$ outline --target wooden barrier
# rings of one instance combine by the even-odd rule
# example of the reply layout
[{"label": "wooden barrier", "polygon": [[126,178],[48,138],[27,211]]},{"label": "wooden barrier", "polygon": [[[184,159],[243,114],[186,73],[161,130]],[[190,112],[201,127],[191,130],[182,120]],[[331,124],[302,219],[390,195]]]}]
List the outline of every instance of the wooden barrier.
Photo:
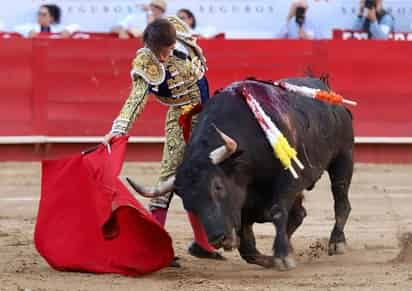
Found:
[{"label": "wooden barrier", "polygon": [[[120,40],[112,38],[84,39],[0,39],[0,92],[1,96],[0,117],[0,160],[18,160],[47,158],[70,152],[71,148],[95,142],[108,131],[130,89],[130,64],[136,50],[142,45],[136,40]],[[332,89],[360,103],[357,108],[351,108],[354,117],[355,131],[358,141],[363,141],[361,148],[375,148],[379,145],[401,146],[403,159],[397,153],[385,154],[387,161],[412,162],[411,148],[412,120],[410,113],[412,106],[412,88],[410,84],[412,61],[412,42],[338,40],[322,41],[272,40],[232,40],[216,39],[200,41],[208,60],[208,76],[212,91],[225,86],[234,81],[252,76],[263,79],[276,79],[293,76],[303,76],[309,72],[319,75],[328,73]],[[130,132],[135,138],[133,159],[147,160],[159,159],[164,132],[164,117],[167,108],[151,98],[144,112]],[[373,155],[361,154],[369,161],[374,161]],[[377,156],[376,161],[386,161]],[[19,153],[19,144],[24,149]]]}]

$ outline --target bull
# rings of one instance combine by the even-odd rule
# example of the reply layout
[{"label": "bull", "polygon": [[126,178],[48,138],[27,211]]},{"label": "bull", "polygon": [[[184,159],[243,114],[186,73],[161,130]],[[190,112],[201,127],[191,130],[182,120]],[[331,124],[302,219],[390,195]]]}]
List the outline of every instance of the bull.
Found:
[{"label": "bull", "polygon": [[[306,211],[302,204],[304,190],[311,190],[326,170],[329,174],[334,202],[335,222],[329,241],[329,255],[344,253],[346,244],[344,230],[351,208],[348,196],[353,170],[353,160],[352,156],[354,141],[352,117],[349,111],[343,106],[330,104],[291,93],[264,82],[253,80],[246,80],[233,83],[212,97],[199,116],[198,124],[194,130],[185,151],[184,160],[177,170],[176,176],[171,178],[163,184],[153,188],[145,188],[129,180],[134,189],[145,196],[152,197],[173,190],[182,198],[185,209],[196,214],[204,226],[210,243],[217,248],[231,249],[235,245],[241,256],[246,262],[266,267],[275,267],[280,270],[289,270],[296,266],[292,253],[291,238],[306,216]],[[240,94],[245,86],[252,92],[264,110],[276,124],[298,152],[299,158],[305,166],[296,179],[282,167],[254,116]],[[273,246],[274,256],[263,255],[257,250],[252,227],[254,223],[264,223],[271,222],[277,228]],[[313,78],[295,78],[286,80],[292,84],[327,90],[328,86],[323,81]]]}]

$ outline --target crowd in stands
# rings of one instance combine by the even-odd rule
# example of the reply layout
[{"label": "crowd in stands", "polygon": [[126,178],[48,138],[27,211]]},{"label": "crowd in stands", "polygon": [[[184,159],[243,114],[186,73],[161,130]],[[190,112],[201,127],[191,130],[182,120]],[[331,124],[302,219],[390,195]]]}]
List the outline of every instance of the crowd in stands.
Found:
[{"label": "crowd in stands", "polygon": [[380,39],[384,39],[388,37],[388,34],[394,30],[394,20],[392,16],[384,10],[382,0],[370,1],[372,0],[361,0],[357,19],[355,20],[354,29],[357,30],[363,30],[368,32],[370,38]]},{"label": "crowd in stands", "polygon": [[[386,11],[383,6],[383,0],[359,0],[359,9],[357,17],[353,21],[353,30],[368,32],[368,38],[377,39],[387,39],[389,35],[394,29],[394,17]],[[31,38],[36,37],[44,33],[52,33],[61,38],[71,37],[75,32],[80,30],[79,26],[75,24],[65,25],[61,24],[62,16],[62,10],[56,5],[50,4],[40,6],[37,15],[37,22],[24,24],[14,27],[13,31],[25,37]],[[276,35],[276,38],[301,39],[320,39],[325,38],[322,34],[319,25],[315,19],[311,19],[307,14],[309,6],[306,0],[294,0],[291,5],[288,14],[285,19],[285,23]],[[165,0],[152,0],[147,4],[138,6],[141,13],[136,13],[128,15],[113,26],[110,32],[117,35],[120,39],[136,38],[140,38],[145,27],[150,22],[167,14],[167,4]],[[206,37],[212,37],[217,35],[217,30],[213,26],[203,31],[197,27],[196,17],[190,10],[182,8],[177,12],[177,16],[185,22],[195,35]],[[0,20],[0,31],[4,30],[5,24]]]},{"label": "crowd in stands", "polygon": [[[383,0],[359,0],[359,11],[352,28],[353,30],[364,31],[368,33],[369,38],[376,39],[388,39],[389,33],[394,31],[394,20],[392,16],[383,9]],[[325,37],[320,33],[320,28],[315,19],[310,19],[306,17],[306,13],[309,8],[306,0],[300,0],[292,2],[285,24],[278,35],[278,38],[301,39],[321,39]]]},{"label": "crowd in stands", "polygon": [[37,23],[30,23],[19,25],[15,28],[15,31],[26,37],[31,38],[36,37],[42,33],[55,33],[59,34],[63,38],[70,37],[73,33],[79,29],[79,26],[75,24],[69,25],[62,25],[61,22],[62,14],[61,9],[57,5],[51,4],[46,4],[39,7],[37,15]]}]

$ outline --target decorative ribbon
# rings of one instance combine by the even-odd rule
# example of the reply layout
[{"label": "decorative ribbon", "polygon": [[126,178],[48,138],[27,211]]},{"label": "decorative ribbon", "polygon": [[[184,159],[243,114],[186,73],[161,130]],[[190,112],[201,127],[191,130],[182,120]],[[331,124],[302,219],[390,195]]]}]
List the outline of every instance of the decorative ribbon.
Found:
[{"label": "decorative ribbon", "polygon": [[201,112],[202,108],[201,104],[200,103],[196,104],[197,105],[191,104],[182,106],[182,111],[178,121],[179,125],[182,129],[185,143],[188,143],[190,137],[192,125],[192,120],[193,116]]},{"label": "decorative ribbon", "polygon": [[293,160],[302,171],[305,168],[297,157],[297,151],[292,147],[290,145],[286,138],[265,112],[257,101],[248,91],[245,86],[242,89],[242,94],[246,102],[253,113],[274,151],[275,156],[279,159],[281,163],[286,169],[290,171],[294,178],[297,179],[298,175],[293,167],[292,162]]},{"label": "decorative ribbon", "polygon": [[274,82],[274,85],[279,87],[287,91],[302,95],[306,97],[316,99],[327,102],[333,104],[340,104],[344,103],[349,105],[356,106],[357,102],[350,100],[346,99],[342,96],[334,92],[330,92],[318,89],[315,89],[304,86],[299,86],[290,84],[286,82]]}]

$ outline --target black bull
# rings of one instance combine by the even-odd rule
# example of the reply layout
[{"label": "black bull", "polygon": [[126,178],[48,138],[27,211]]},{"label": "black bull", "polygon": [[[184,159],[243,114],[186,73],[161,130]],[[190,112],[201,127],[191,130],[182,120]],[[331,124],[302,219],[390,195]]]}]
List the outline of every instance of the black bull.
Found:
[{"label": "black bull", "polygon": [[[237,246],[241,256],[249,263],[286,270],[295,267],[294,258],[289,254],[292,250],[290,242],[292,235],[301,224],[307,212],[302,205],[302,191],[312,189],[325,170],[329,173],[334,201],[335,223],[329,240],[329,255],[343,253],[345,248],[344,228],[351,209],[348,195],[353,169],[352,153],[354,140],[351,113],[342,106],[333,105],[286,92],[270,84],[249,80],[234,83],[220,92],[211,99],[200,114],[198,124],[194,130],[185,151],[183,162],[179,167],[174,182],[174,190],[182,198],[185,209],[192,211],[197,215],[204,226],[209,240],[215,247],[229,249],[233,246]],[[292,146],[296,149],[305,169],[298,172],[300,178],[294,179],[290,172],[284,169],[274,153],[258,123],[240,93],[245,85],[260,103],[264,110],[284,134]],[[264,256],[257,250],[252,226],[254,223],[272,222],[276,228],[276,238],[274,242],[274,256]],[[307,78],[297,78],[286,80],[293,84],[328,90],[327,86],[319,79]],[[217,150],[221,159],[213,164],[210,154]]]}]

